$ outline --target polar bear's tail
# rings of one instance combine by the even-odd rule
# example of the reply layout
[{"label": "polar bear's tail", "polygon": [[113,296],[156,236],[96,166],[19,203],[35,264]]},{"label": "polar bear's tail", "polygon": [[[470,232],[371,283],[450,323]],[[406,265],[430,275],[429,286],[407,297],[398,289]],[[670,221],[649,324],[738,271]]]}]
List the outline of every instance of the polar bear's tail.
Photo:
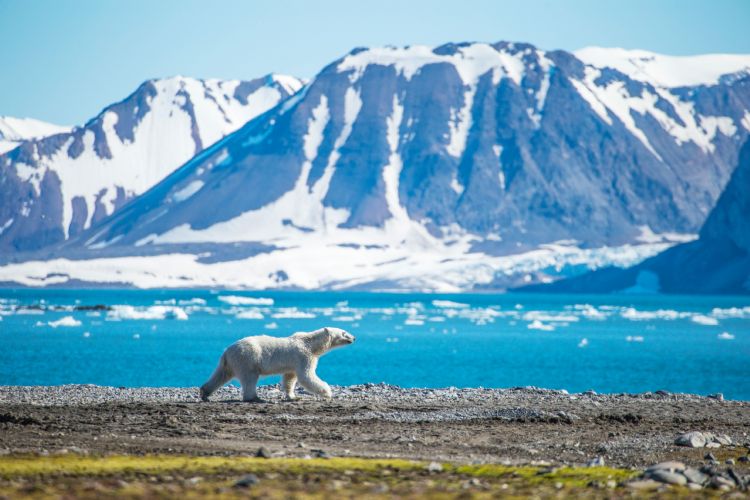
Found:
[{"label": "polar bear's tail", "polygon": [[212,375],[200,388],[200,396],[203,401],[208,401],[209,396],[219,388],[229,381],[233,377],[233,373],[228,365],[225,354],[223,354],[220,359],[219,363]]}]

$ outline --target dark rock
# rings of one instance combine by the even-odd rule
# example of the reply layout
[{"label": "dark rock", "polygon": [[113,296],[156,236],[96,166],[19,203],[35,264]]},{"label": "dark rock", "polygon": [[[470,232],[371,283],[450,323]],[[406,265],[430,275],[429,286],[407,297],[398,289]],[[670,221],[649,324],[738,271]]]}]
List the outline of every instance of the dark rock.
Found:
[{"label": "dark rock", "polygon": [[718,469],[715,465],[711,464],[712,465],[705,465],[701,466],[699,470],[701,472],[710,476],[714,476],[719,474],[720,473]]},{"label": "dark rock", "polygon": [[271,452],[265,447],[261,447],[257,450],[256,455],[256,457],[261,458],[271,458]]},{"label": "dark rock", "polygon": [[732,468],[728,468],[726,472],[729,477],[735,482],[737,486],[743,486],[743,481]]},{"label": "dark rock", "polygon": [[716,458],[713,453],[709,452],[704,455],[704,458],[705,460],[716,461]]},{"label": "dark rock", "polygon": [[254,474],[247,474],[238,480],[234,483],[234,487],[239,488],[248,488],[257,484],[260,482],[259,478]]}]

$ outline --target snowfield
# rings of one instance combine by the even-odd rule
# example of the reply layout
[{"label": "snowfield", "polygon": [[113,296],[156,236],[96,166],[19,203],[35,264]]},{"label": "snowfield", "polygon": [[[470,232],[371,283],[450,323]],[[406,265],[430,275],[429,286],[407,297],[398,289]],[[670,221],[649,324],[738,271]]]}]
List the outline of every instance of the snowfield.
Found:
[{"label": "snowfield", "polygon": [[[485,287],[494,288],[493,281],[506,279],[518,284],[550,280],[570,266],[580,266],[584,269],[594,269],[611,265],[622,267],[633,265],[671,246],[672,242],[586,249],[564,244],[550,244],[526,253],[501,257],[465,251],[468,240],[450,246],[426,247],[400,246],[388,247],[344,246],[311,239],[305,243],[239,260],[204,264],[198,255],[178,253],[153,256],[141,256],[82,260],[58,259],[24,262],[0,267],[0,282],[36,287],[65,284],[74,280],[94,284],[119,284],[142,288],[220,287],[243,289],[297,288],[302,289],[338,290],[352,288],[385,291],[459,292]],[[220,299],[230,304],[244,304],[243,298],[227,296]],[[279,282],[279,275],[287,278]],[[252,299],[252,305],[261,304]]]}]

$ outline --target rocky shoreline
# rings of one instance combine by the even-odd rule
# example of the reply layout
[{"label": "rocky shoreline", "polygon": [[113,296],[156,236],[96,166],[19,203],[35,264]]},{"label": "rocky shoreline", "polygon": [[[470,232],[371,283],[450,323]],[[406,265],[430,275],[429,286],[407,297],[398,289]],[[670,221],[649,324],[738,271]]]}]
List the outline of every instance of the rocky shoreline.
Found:
[{"label": "rocky shoreline", "polygon": [[750,482],[750,403],[684,394],[656,393],[603,395],[590,392],[578,394],[535,388],[493,389],[407,389],[381,384],[333,387],[334,399],[326,402],[301,392],[299,401],[285,402],[277,386],[264,386],[258,391],[263,403],[241,403],[239,388],[228,386],[217,392],[207,404],[199,401],[197,388],[121,388],[81,385],[42,387],[0,386],[0,454],[52,454],[66,452],[89,454],[188,454],[196,456],[254,456],[262,449],[267,457],[362,457],[397,458],[472,464],[480,463],[550,467],[579,466],[609,466],[642,472],[641,477],[627,483],[633,488],[656,488],[664,484],[746,490]]}]

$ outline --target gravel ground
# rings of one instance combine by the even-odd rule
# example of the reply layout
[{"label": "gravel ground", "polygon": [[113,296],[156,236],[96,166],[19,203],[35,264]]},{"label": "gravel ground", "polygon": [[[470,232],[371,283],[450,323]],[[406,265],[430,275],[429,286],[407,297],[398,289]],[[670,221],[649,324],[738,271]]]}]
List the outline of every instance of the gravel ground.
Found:
[{"label": "gravel ground", "polygon": [[[187,453],[201,455],[253,455],[262,445],[274,456],[339,456],[394,457],[460,462],[586,464],[600,456],[607,465],[642,468],[667,460],[679,460],[694,467],[705,463],[705,452],[711,451],[719,463],[732,458],[738,471],[750,472],[744,458],[750,438],[750,403],[689,395],[661,393],[602,395],[591,393],[576,394],[533,388],[497,389],[404,389],[392,386],[371,384],[333,388],[334,398],[328,402],[300,392],[300,400],[286,403],[276,385],[259,388],[262,403],[241,403],[239,389],[227,386],[213,395],[209,403],[199,402],[197,388],[118,388],[87,385],[44,387],[0,386],[0,453],[53,453],[64,449],[81,453]],[[679,435],[692,430],[730,436],[733,444],[710,450],[678,446],[673,443]]]}]

